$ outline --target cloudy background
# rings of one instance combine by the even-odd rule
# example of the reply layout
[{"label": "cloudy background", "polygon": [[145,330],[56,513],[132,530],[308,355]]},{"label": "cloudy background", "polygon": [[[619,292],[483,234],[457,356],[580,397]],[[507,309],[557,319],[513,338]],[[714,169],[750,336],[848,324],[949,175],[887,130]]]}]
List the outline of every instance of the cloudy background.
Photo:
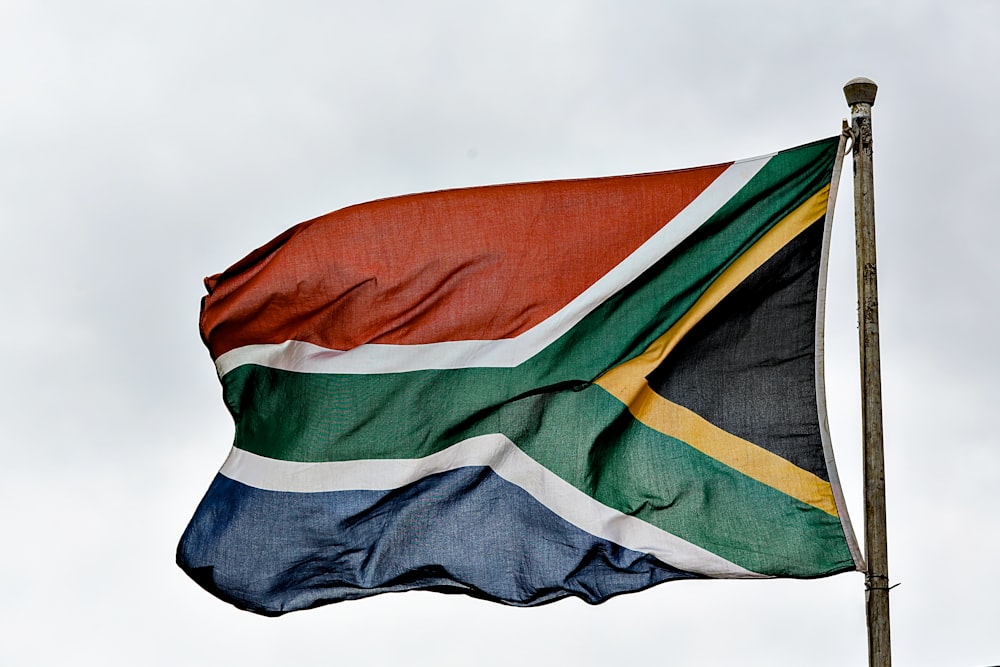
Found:
[{"label": "cloudy background", "polygon": [[[268,619],[237,611],[200,590],[173,565],[176,541],[231,445],[232,427],[196,326],[202,281],[296,222],[372,198],[457,186],[664,170],[759,155],[838,133],[847,110],[841,86],[857,75],[880,84],[874,119],[890,557],[894,655],[898,665],[992,665],[1000,663],[997,492],[1000,454],[995,435],[998,316],[995,293],[1000,133],[1000,2],[708,2],[572,1],[438,2],[3,0],[0,4],[0,253],[1,298],[0,473],[0,665],[460,665],[652,663],[674,665],[859,665],[866,659],[862,574],[805,582],[677,582],[591,607],[574,599],[528,611],[428,592],[393,595]],[[852,516],[861,533],[861,465],[850,166],[846,167],[836,219],[828,310],[828,386],[833,437]]]}]

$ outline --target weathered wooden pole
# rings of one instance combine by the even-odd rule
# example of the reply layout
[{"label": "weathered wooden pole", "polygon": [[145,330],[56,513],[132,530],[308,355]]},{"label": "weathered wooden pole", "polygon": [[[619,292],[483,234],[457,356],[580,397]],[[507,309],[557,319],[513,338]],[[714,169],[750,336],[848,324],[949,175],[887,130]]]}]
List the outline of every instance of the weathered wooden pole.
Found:
[{"label": "weathered wooden pole", "polygon": [[891,665],[887,542],[880,364],[872,148],[871,109],[875,101],[877,85],[867,78],[856,78],[845,84],[844,93],[851,110],[853,142],[854,192],[856,228],[859,316],[864,452],[865,542],[867,567],[866,582],[866,599],[869,663],[870,667],[887,667]]}]

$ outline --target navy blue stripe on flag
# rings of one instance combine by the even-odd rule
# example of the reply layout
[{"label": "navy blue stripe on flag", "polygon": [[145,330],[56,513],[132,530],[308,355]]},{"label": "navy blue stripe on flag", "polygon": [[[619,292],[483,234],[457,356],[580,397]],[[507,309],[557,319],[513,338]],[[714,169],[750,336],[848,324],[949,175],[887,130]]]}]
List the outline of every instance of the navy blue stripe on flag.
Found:
[{"label": "navy blue stripe on flag", "polygon": [[467,594],[517,606],[539,605],[573,595],[595,604],[617,594],[640,590],[667,580],[700,577],[671,567],[655,558],[596,537],[562,519],[521,489],[484,467],[468,467],[433,475],[399,489],[298,493],[259,490],[218,474],[178,545],[177,563],[204,588],[241,608],[272,615],[385,592],[426,589]]}]

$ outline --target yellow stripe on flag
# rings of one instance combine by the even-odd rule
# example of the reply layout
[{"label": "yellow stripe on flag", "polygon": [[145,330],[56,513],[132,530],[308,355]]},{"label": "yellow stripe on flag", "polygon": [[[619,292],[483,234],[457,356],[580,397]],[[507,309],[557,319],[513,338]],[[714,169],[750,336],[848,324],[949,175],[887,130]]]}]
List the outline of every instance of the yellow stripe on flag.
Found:
[{"label": "yellow stripe on flag", "polygon": [[763,448],[725,431],[691,411],[656,394],[648,385],[645,377],[658,367],[684,336],[742,282],[799,234],[825,215],[829,190],[827,185],[778,223],[725,270],[682,318],[640,355],[610,370],[594,382],[624,403],[635,418],[651,428],[682,441],[739,472],[833,516],[838,514],[830,483]]}]

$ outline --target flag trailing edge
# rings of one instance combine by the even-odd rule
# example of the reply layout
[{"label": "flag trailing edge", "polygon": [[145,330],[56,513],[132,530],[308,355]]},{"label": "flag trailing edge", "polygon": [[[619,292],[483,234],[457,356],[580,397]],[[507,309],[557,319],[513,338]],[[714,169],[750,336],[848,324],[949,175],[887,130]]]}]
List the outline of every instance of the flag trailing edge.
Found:
[{"label": "flag trailing edge", "polygon": [[384,592],[420,589],[460,592],[514,605],[536,605],[571,595],[593,602],[676,578],[818,577],[863,567],[834,466],[826,421],[822,366],[823,291],[830,223],[842,148],[835,137],[753,160],[656,174],[470,188],[394,198],[350,207],[294,227],[221,274],[207,278],[200,325],[237,427],[234,447],[181,539],[177,562],[204,588],[240,607],[270,615]]}]

